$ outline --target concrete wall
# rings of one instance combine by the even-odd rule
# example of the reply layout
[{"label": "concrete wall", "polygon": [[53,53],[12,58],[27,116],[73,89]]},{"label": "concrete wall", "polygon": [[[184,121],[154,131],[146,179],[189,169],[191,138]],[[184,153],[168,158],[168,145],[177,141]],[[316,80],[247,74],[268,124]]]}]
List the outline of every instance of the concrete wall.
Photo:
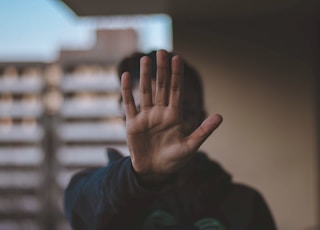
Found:
[{"label": "concrete wall", "polygon": [[290,18],[280,15],[266,15],[247,18],[213,19],[209,20],[189,21],[173,18],[173,30],[174,50],[196,66],[204,78],[204,86],[208,113],[219,113],[223,115],[224,121],[222,125],[205,143],[201,148],[208,152],[212,158],[220,162],[224,168],[231,172],[235,181],[251,185],[262,192],[270,207],[276,220],[278,228],[282,230],[289,230],[312,229],[318,224],[318,206],[319,202],[317,152],[316,82],[317,75],[313,64],[317,60],[314,55],[317,44],[312,19]]}]

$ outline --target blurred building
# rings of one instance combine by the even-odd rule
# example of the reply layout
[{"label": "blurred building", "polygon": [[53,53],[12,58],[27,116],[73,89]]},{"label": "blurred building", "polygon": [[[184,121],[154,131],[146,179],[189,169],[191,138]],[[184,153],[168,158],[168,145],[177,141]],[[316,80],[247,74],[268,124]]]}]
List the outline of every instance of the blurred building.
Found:
[{"label": "blurred building", "polygon": [[116,71],[116,66],[120,59],[133,52],[138,50],[138,39],[135,30],[96,30],[96,42],[90,50],[61,50],[59,57],[54,63],[31,62],[27,63],[0,63],[0,202],[0,230],[7,230],[70,229],[65,220],[62,207],[63,191],[73,173],[83,168],[103,166],[108,162],[105,151],[106,146],[112,146],[125,150],[125,132],[122,121],[121,110],[118,104],[119,96],[119,83]]}]

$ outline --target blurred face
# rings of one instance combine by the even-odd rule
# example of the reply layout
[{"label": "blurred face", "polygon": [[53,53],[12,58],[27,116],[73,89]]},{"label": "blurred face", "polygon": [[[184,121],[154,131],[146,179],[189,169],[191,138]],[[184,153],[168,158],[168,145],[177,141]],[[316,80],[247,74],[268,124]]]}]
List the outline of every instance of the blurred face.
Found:
[{"label": "blurred face", "polygon": [[[199,92],[195,91],[194,87],[191,82],[186,81],[184,82],[183,95],[183,123],[182,130],[185,134],[189,134],[200,125],[205,116],[202,99],[201,94],[201,92]],[[134,97],[137,108],[139,109],[140,105],[139,90],[139,83],[135,83],[133,86],[132,90],[133,96]],[[155,81],[152,81],[152,86],[153,98],[155,97],[155,93],[156,85]]]}]

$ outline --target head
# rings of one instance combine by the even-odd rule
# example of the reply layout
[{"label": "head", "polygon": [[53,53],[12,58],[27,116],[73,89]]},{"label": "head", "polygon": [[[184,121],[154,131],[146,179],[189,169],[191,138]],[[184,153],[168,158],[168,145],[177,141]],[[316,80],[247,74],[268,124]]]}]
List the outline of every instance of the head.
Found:
[{"label": "head", "polygon": [[[191,65],[184,61],[183,95],[183,129],[186,133],[190,133],[199,126],[206,116],[204,106],[203,91],[201,79],[198,73]],[[118,68],[118,73],[119,79],[123,72],[129,72],[131,77],[131,84],[136,104],[139,106],[139,97],[138,99],[139,91],[140,63],[140,59],[144,56],[149,56],[151,60],[151,65],[153,83],[153,87],[155,86],[156,78],[156,51],[153,51],[147,54],[143,53],[133,53],[132,55],[125,58],[119,63]],[[169,53],[170,60],[175,54],[173,53]],[[122,97],[119,102],[122,103]]]}]

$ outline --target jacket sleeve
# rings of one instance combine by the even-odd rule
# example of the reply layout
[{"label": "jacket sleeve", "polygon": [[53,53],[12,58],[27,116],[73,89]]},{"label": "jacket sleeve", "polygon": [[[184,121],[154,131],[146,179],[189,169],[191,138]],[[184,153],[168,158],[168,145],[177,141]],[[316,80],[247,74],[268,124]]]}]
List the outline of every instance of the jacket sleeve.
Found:
[{"label": "jacket sleeve", "polygon": [[132,167],[131,160],[128,156],[114,162],[110,162],[106,167],[90,170],[83,171],[74,175],[66,188],[64,196],[64,207],[67,218],[73,229],[79,230],[108,229],[113,229],[115,223],[122,219],[130,220],[130,218],[134,218],[138,213],[143,211],[150,201],[155,196],[155,192],[147,191],[140,186]]}]

